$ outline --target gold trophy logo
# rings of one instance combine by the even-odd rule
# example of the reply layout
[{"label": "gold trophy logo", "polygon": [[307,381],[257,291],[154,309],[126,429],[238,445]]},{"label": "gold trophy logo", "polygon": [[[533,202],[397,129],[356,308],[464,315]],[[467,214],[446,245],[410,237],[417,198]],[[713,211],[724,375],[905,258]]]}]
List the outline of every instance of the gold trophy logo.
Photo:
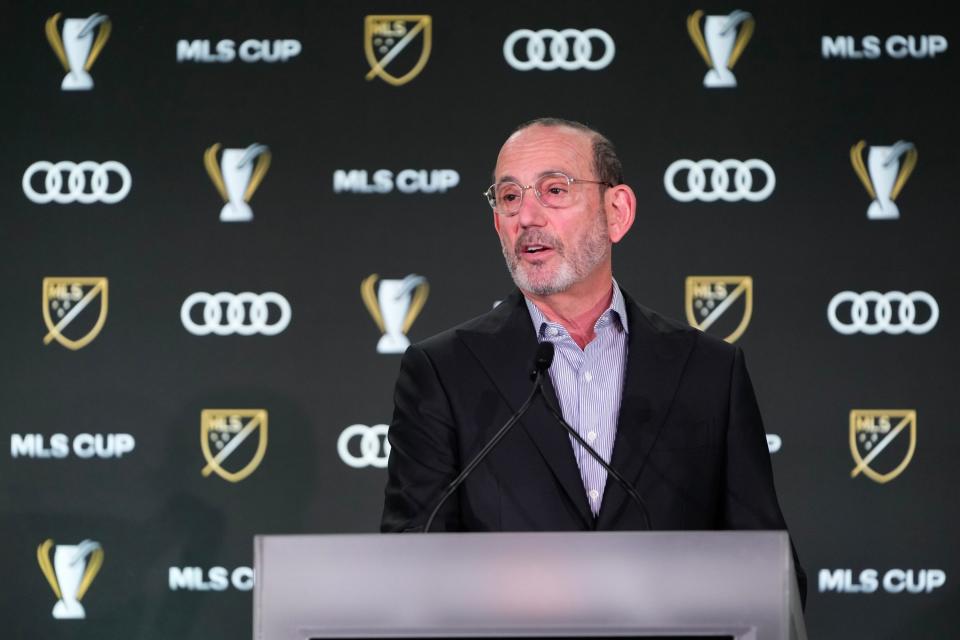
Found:
[{"label": "gold trophy logo", "polygon": [[361,296],[368,311],[382,334],[377,346],[377,352],[386,354],[403,353],[411,343],[406,335],[424,306],[429,294],[429,285],[425,277],[411,274],[402,279],[381,279],[377,288],[378,274],[372,274],[361,282]]},{"label": "gold trophy logo", "polygon": [[[46,36],[51,47],[67,73],[61,84],[62,90],[91,90],[94,84],[89,72],[108,40],[112,29],[112,23],[106,15],[96,13],[85,19],[69,18],[63,21],[62,35],[57,25],[63,13],[56,13],[47,20],[45,27]],[[97,30],[96,38],[92,33]]]},{"label": "gold trophy logo", "polygon": [[[861,473],[875,482],[883,484],[897,477],[906,469],[913,457],[916,447],[917,413],[912,409],[859,409],[850,411],[849,442],[855,466],[850,473],[852,479]],[[907,433],[906,443],[900,436]],[[878,470],[876,466],[881,466],[882,470]]]},{"label": "gold trophy logo", "polygon": [[[364,40],[364,48],[366,57],[371,69],[366,75],[366,80],[371,80],[375,77],[379,77],[393,86],[399,86],[410,82],[423,70],[430,56],[432,45],[432,19],[430,15],[369,15],[365,17]],[[420,35],[422,35],[422,46],[420,54],[410,70],[399,76],[389,73],[386,68]]]},{"label": "gold trophy logo", "polygon": [[[85,619],[85,611],[81,601],[101,568],[103,561],[103,551],[100,543],[87,539],[76,545],[55,545],[53,539],[47,539],[38,546],[37,553],[38,562],[57,599],[52,612],[53,617],[57,619]],[[50,556],[50,548],[54,548],[52,562]]]},{"label": "gold trophy logo", "polygon": [[[207,463],[200,473],[206,478],[213,472],[229,482],[238,482],[249,476],[259,465],[264,457],[267,446],[268,412],[264,409],[204,409],[201,413],[201,450]],[[252,457],[242,468],[232,471],[225,468],[224,463],[255,431],[258,437],[258,443],[252,449]]]},{"label": "gold trophy logo", "polygon": [[914,144],[903,140],[898,141],[890,146],[870,146],[865,164],[863,157],[863,150],[866,146],[866,142],[860,139],[850,150],[851,163],[859,179],[872,199],[867,211],[867,218],[877,220],[899,218],[899,210],[895,202],[914,169],[918,158],[918,153]]},{"label": "gold trophy logo", "polygon": [[708,88],[731,88],[737,86],[736,78],[732,71],[751,38],[755,27],[755,21],[749,12],[737,10],[727,15],[707,15],[702,30],[700,24],[705,11],[697,10],[687,18],[688,33],[696,48],[710,69],[704,78],[704,86]]},{"label": "gold trophy logo", "polygon": [[735,327],[720,331],[727,334],[723,339],[732,344],[742,335],[751,320],[753,307],[753,281],[751,276],[690,276],[686,278],[685,293],[685,306],[687,319],[690,325],[705,332],[718,323],[724,313],[732,307],[741,296],[744,300],[742,315]]},{"label": "gold trophy logo", "polygon": [[[42,342],[47,345],[54,341],[71,350],[77,350],[84,347],[97,337],[104,325],[108,310],[108,279],[104,277],[45,277],[42,284],[42,309],[44,321],[48,331]],[[72,338],[68,337],[64,332],[91,303],[99,297],[100,301],[99,314],[92,327],[86,334]]]},{"label": "gold trophy logo", "polygon": [[253,219],[253,213],[249,203],[265,176],[270,166],[272,155],[266,145],[255,143],[243,149],[224,149],[218,165],[217,155],[221,148],[221,143],[215,143],[204,152],[204,164],[207,172],[216,189],[225,202],[220,214],[220,222],[246,222]]}]

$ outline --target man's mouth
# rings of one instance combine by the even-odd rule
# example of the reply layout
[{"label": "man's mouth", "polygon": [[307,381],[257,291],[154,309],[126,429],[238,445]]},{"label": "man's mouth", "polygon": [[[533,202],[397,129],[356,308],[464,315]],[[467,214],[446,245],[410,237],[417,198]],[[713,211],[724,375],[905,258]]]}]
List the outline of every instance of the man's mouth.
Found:
[{"label": "man's mouth", "polygon": [[548,245],[540,243],[523,243],[520,248],[520,254],[529,256],[540,255],[552,251],[552,247]]}]

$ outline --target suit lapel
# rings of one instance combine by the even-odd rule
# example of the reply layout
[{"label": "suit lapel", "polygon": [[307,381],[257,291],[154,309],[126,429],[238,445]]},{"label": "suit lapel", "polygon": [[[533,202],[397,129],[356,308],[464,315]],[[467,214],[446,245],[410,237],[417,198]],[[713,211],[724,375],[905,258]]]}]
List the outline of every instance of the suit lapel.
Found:
[{"label": "suit lapel", "polygon": [[[611,466],[622,474],[636,488],[643,467],[668,414],[683,371],[694,342],[694,333],[667,325],[657,326],[631,298],[624,293],[629,324],[628,357],[623,393],[611,462]],[[612,527],[629,497],[613,478],[608,478],[597,522],[597,529],[608,529]]]},{"label": "suit lapel", "polygon": [[[512,412],[518,409],[532,389],[529,375],[537,343],[537,337],[522,295],[519,291],[515,291],[477,329],[460,331],[459,335],[478,360]],[[584,521],[585,526],[592,527],[593,521],[569,437],[548,410],[542,399],[536,399],[520,422],[520,426],[528,433],[558,481],[573,502]],[[545,391],[554,406],[559,406],[549,377],[546,377]]]}]

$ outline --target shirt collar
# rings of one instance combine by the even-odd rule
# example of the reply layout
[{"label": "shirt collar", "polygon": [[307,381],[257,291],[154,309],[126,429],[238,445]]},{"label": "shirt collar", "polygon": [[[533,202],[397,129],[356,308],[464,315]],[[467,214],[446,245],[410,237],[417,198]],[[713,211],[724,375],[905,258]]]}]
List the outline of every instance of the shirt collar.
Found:
[{"label": "shirt collar", "polygon": [[[613,293],[610,306],[600,315],[595,326],[596,330],[606,318],[613,322],[622,329],[625,333],[629,333],[626,311],[625,300],[617,282],[613,278]],[[538,338],[542,337],[545,327],[552,324],[542,312],[533,301],[524,296],[524,300],[526,304]]]}]

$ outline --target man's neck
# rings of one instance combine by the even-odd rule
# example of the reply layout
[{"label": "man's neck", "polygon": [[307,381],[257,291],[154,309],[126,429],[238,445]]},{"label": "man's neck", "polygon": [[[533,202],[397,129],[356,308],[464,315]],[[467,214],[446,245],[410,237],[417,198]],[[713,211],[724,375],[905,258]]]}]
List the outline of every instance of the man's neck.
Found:
[{"label": "man's neck", "polygon": [[540,296],[525,292],[526,297],[531,300],[549,321],[561,324],[582,350],[594,337],[594,327],[598,319],[609,307],[612,301],[613,289],[612,275],[608,275],[605,287],[594,286],[586,290],[577,291],[576,286],[567,291],[547,296]]}]

